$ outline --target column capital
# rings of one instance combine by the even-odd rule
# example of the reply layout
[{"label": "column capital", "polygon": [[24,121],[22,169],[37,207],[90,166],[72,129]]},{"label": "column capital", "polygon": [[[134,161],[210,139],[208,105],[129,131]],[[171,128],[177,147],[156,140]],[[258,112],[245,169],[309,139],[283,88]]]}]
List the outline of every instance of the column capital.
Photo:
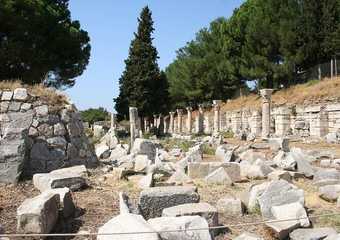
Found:
[{"label": "column capital", "polygon": [[183,113],[183,109],[176,109],[178,115],[182,115]]},{"label": "column capital", "polygon": [[193,110],[192,107],[186,107],[186,109],[189,113],[189,110],[191,112]]},{"label": "column capital", "polygon": [[260,92],[260,94],[263,100],[266,101],[270,101],[271,99],[272,94],[273,90],[274,89],[261,89]]},{"label": "column capital", "polygon": [[170,116],[174,116],[176,112],[172,111],[170,112],[169,113]]}]

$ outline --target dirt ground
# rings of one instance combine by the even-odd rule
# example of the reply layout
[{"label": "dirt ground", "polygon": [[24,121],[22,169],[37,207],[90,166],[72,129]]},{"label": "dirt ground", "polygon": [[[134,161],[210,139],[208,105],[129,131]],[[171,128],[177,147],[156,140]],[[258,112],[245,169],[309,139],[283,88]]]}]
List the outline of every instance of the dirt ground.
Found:
[{"label": "dirt ground", "polygon": [[[59,222],[55,232],[74,233],[81,231],[85,231],[93,233],[97,232],[99,227],[118,214],[119,206],[118,193],[122,191],[126,192],[134,202],[137,202],[140,191],[132,181],[98,181],[103,174],[100,170],[91,170],[89,180],[89,187],[81,191],[72,193],[78,209],[75,218],[67,221],[62,219]],[[4,226],[7,233],[16,233],[16,209],[25,199],[38,195],[38,191],[34,189],[31,180],[17,185],[8,185],[0,184],[0,224]],[[218,199],[227,195],[231,195],[242,198],[249,188],[251,184],[259,183],[261,181],[254,181],[241,183],[237,183],[233,186],[215,185],[208,185],[200,180],[193,181],[197,187],[202,201],[207,202],[215,206]],[[340,209],[336,209],[336,204],[327,202],[318,197],[317,190],[312,184],[310,180],[300,179],[299,181],[295,181],[294,184],[305,190],[305,198],[308,214],[314,215],[328,213],[340,213]],[[227,239],[231,239],[245,231],[257,233],[266,239],[273,239],[268,229],[263,225],[255,226],[233,227],[215,238],[218,240]],[[259,213],[248,213],[241,217],[229,217],[219,213],[220,223],[225,225],[263,221]],[[325,217],[311,220],[314,227],[333,227],[340,231],[340,217]],[[315,146],[306,146],[302,144],[297,144],[299,147],[315,149]],[[335,146],[321,146],[325,149],[333,149]],[[212,161],[212,156],[205,156],[205,160]],[[74,239],[94,239],[96,238],[76,237]],[[61,237],[53,239],[66,239]]]}]

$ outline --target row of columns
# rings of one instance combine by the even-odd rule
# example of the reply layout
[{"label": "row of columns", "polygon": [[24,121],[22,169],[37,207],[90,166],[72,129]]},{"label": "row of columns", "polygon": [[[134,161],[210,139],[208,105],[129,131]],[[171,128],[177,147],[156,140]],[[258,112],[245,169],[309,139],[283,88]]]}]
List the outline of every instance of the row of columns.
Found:
[{"label": "row of columns", "polygon": [[[144,131],[148,132],[150,128],[155,127],[163,133],[183,133],[183,109],[177,109],[175,113],[174,111],[169,112],[169,116],[164,117],[161,115],[153,115],[153,122],[150,122],[150,126],[148,119],[144,119]],[[259,91],[262,98],[262,138],[266,139],[270,136],[271,122],[271,97],[273,90],[271,89],[264,89]],[[131,106],[129,109],[130,124],[131,144],[139,133],[138,128],[138,121],[139,121],[137,108]],[[213,123],[213,132],[218,133],[221,127],[220,124],[220,116],[221,100],[214,100],[213,103],[214,114]],[[204,132],[204,110],[203,105],[199,105],[197,114],[195,120],[195,132],[199,134]],[[192,133],[192,110],[191,106],[186,108],[187,114],[186,125],[188,134]],[[177,121],[175,124],[175,115],[177,112]],[[176,123],[176,129],[174,128]]]}]

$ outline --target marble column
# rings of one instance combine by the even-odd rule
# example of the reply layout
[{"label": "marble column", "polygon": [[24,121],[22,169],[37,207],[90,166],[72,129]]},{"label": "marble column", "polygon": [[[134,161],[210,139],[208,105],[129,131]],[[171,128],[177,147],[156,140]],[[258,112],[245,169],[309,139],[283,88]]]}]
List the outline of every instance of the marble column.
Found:
[{"label": "marble column", "polygon": [[270,137],[271,121],[271,97],[273,90],[274,89],[263,89],[259,91],[262,98],[262,138],[265,139],[269,138]]},{"label": "marble column", "polygon": [[220,110],[221,100],[213,100],[214,114],[214,120],[213,124],[214,123],[213,127],[214,127],[213,131],[214,133],[218,133],[220,130]]},{"label": "marble column", "polygon": [[177,109],[177,116],[178,114],[177,119],[177,130],[180,135],[182,132],[182,124],[183,110],[181,109]]},{"label": "marble column", "polygon": [[144,120],[144,130],[147,134],[148,133],[150,129],[149,126],[149,118],[145,117]]},{"label": "marble column", "polygon": [[169,112],[170,117],[169,130],[170,133],[174,133],[174,118],[175,112]]},{"label": "marble column", "polygon": [[165,116],[164,119],[164,124],[163,122],[164,128],[164,134],[168,134],[169,132],[169,116]]},{"label": "marble column", "polygon": [[116,129],[117,125],[117,121],[116,114],[112,113],[111,114],[111,129]]},{"label": "marble column", "polygon": [[137,122],[139,118],[138,117],[138,109],[135,107],[129,107],[129,112],[130,130],[130,143],[131,147],[133,146],[134,142],[134,141],[136,137],[139,133],[137,129]]},{"label": "marble column", "polygon": [[191,134],[192,132],[192,108],[190,107],[188,107],[186,108],[187,112],[187,121],[186,126],[187,124],[187,130],[188,134]]},{"label": "marble column", "polygon": [[204,114],[204,109],[202,104],[199,104],[198,107],[199,107],[198,109],[198,113],[196,117],[195,127],[197,135],[198,134],[199,134],[203,133],[204,129],[203,128],[204,118],[203,120]]},{"label": "marble column", "polygon": [[158,127],[157,118],[158,116],[157,115],[153,115],[153,125],[156,129]]}]

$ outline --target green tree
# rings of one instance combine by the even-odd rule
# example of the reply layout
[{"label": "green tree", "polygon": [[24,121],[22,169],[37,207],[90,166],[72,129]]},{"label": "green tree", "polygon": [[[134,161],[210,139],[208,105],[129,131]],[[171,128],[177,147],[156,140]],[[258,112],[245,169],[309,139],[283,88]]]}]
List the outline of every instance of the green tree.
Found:
[{"label": "green tree", "polygon": [[119,81],[119,87],[120,91],[119,95],[115,100],[115,107],[117,112],[121,118],[128,115],[128,107],[131,106],[137,107],[141,117],[150,116],[154,113],[158,113],[161,108],[159,104],[163,104],[158,97],[156,100],[157,93],[167,91],[163,89],[159,89],[159,87],[165,87],[164,78],[161,77],[160,71],[157,63],[158,55],[156,48],[152,45],[152,33],[154,32],[152,14],[148,7],[144,7],[137,22],[139,23],[137,33],[134,34],[135,38],[132,40],[129,51],[129,56],[125,61],[126,67]]},{"label": "green tree", "polygon": [[104,121],[110,119],[110,116],[107,110],[101,107],[97,108],[90,108],[81,112],[81,116],[83,121],[85,122],[89,122],[91,124],[98,121]]},{"label": "green tree", "polygon": [[90,50],[89,37],[86,31],[82,30],[78,21],[72,21],[68,7],[68,0],[0,0],[0,80],[6,80],[19,79],[28,84],[44,83],[49,86],[60,87],[69,87],[75,84],[74,78],[82,74],[88,63],[90,54]]}]

